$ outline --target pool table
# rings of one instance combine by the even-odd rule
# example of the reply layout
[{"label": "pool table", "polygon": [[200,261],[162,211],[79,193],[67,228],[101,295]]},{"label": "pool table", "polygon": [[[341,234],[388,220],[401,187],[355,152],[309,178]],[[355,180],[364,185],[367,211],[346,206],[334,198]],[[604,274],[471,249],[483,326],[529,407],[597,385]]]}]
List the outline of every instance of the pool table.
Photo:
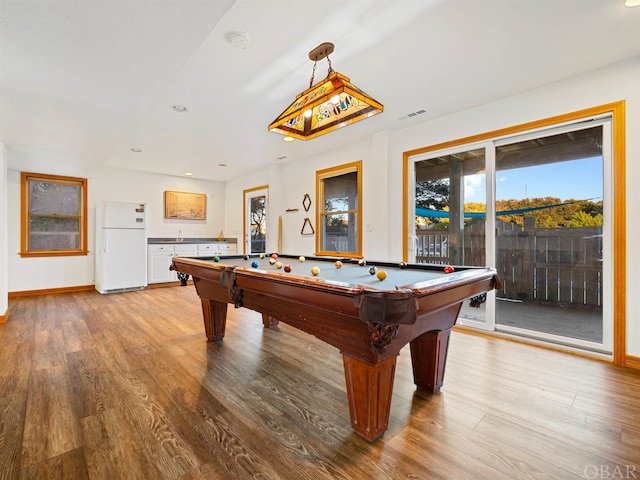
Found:
[{"label": "pool table", "polygon": [[[171,269],[192,277],[202,305],[206,337],[210,341],[222,341],[225,334],[227,306],[231,302],[236,308],[245,307],[261,313],[265,329],[275,327],[280,321],[313,335],[338,349],[343,358],[351,425],[355,432],[371,442],[387,431],[397,355],[406,344],[410,344],[414,382],[419,390],[434,393],[442,387],[450,333],[464,301],[469,300],[472,306],[478,306],[486,299],[486,292],[501,287],[495,270],[491,268],[456,266],[453,273],[445,273],[441,265],[366,262],[348,259],[306,257],[278,254],[279,267],[269,262],[270,257],[236,255],[211,258],[174,257]],[[381,280],[376,273],[383,269],[387,277]],[[313,266],[318,268],[316,276],[311,273]]]}]

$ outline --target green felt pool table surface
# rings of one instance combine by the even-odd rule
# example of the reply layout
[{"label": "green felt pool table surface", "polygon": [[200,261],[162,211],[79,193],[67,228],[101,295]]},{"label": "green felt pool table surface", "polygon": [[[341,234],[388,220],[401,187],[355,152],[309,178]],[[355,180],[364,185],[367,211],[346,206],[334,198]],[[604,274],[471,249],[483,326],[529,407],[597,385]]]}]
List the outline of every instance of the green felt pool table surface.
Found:
[{"label": "green felt pool table surface", "polygon": [[[399,266],[401,262],[367,261],[364,266],[358,265],[358,259],[323,257],[303,256],[304,261],[300,261],[301,256],[295,255],[279,254],[275,260],[281,263],[280,268],[269,262],[271,256],[267,254],[262,259],[260,255],[254,254],[245,259],[243,255],[234,255],[215,257],[202,257],[196,259],[210,262],[214,265],[225,266],[240,268],[259,273],[283,275],[313,279],[319,282],[328,282],[333,284],[353,287],[357,286],[379,290],[415,289],[442,284],[468,277],[476,272],[476,268],[455,266],[453,274],[443,272],[445,265],[414,264],[407,264],[404,269]],[[382,269],[387,274],[385,280],[380,280],[376,274]],[[312,267],[318,267],[320,271],[316,276],[311,273]],[[342,264],[341,268],[336,268],[335,262],[339,260]],[[288,264],[291,268],[291,272],[285,272],[284,268]],[[376,267],[376,273],[370,274],[370,267]],[[251,265],[257,261],[257,268]]]}]

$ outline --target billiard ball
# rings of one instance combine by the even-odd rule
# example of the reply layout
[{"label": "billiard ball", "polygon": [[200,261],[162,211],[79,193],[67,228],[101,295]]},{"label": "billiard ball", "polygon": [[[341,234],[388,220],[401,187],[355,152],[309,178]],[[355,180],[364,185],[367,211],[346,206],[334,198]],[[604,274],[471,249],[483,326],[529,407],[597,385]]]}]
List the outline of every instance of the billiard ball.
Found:
[{"label": "billiard ball", "polygon": [[387,275],[387,273],[383,270],[379,270],[376,275],[377,275],[377,278],[382,281],[382,280],[386,279]]},{"label": "billiard ball", "polygon": [[305,262],[305,260],[306,260],[304,256],[300,256],[299,259],[300,262]]},{"label": "billiard ball", "polygon": [[254,268],[258,268],[259,265],[257,261],[253,261],[251,265]]},{"label": "billiard ball", "polygon": [[278,261],[275,264],[276,268],[281,269],[283,265],[282,262]]},{"label": "billiard ball", "polygon": [[276,263],[276,259],[274,258],[270,258],[269,261],[270,264],[273,265]]},{"label": "billiard ball", "polygon": [[215,261],[213,262],[218,262],[220,261],[220,257],[216,256],[215,256],[213,260]]},{"label": "billiard ball", "polygon": [[271,258],[276,259],[278,258],[278,254],[276,253],[272,253],[271,256]]},{"label": "billiard ball", "polygon": [[244,255],[243,258],[244,260],[248,260],[249,258],[249,256],[248,255]]},{"label": "billiard ball", "polygon": [[369,269],[369,273],[372,275],[376,274],[377,270],[378,269],[374,266],[370,266]]},{"label": "billiard ball", "polygon": [[366,261],[365,259],[361,259],[358,261],[358,265],[361,266],[366,266]]},{"label": "billiard ball", "polygon": [[407,266],[408,265],[404,262],[400,262],[399,264],[399,268],[401,269],[405,269]]},{"label": "billiard ball", "polygon": [[289,264],[285,264],[287,265],[284,265],[284,271],[288,273],[289,271],[290,273],[292,269],[290,265]]},{"label": "billiard ball", "polygon": [[337,269],[340,269],[342,266],[343,265],[341,261],[336,261],[335,264],[334,264]]},{"label": "billiard ball", "polygon": [[455,271],[454,267],[453,267],[449,265],[445,266],[443,270],[444,270],[445,273],[453,273]]},{"label": "billiard ball", "polygon": [[320,271],[319,267],[315,266],[311,268],[311,271],[312,275],[317,276],[320,272]]}]

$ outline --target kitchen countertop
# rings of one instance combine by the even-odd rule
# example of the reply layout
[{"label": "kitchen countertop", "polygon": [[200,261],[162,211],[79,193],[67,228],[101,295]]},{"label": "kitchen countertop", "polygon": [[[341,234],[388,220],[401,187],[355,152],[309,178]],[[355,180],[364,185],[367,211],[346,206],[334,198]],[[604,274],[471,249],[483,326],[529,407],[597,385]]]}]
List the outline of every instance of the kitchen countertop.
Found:
[{"label": "kitchen countertop", "polygon": [[147,239],[147,244],[195,244],[218,243],[216,244],[225,243],[237,243],[237,238],[226,238],[222,240],[215,238],[203,238],[199,237],[195,238],[191,237],[183,238],[155,238],[151,237]]}]

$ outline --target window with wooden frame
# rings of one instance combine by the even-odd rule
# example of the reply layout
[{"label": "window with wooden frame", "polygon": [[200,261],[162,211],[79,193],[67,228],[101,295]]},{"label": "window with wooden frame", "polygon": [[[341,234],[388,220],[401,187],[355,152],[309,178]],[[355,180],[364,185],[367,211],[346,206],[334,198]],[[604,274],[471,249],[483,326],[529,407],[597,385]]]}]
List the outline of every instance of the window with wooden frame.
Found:
[{"label": "window with wooden frame", "polygon": [[87,254],[87,179],[80,178],[21,172],[21,256],[66,256]]},{"label": "window with wooden frame", "polygon": [[362,162],[358,161],[339,166],[317,171],[316,175],[317,215],[316,220],[318,232],[316,236],[316,255],[361,257],[362,233],[361,195],[362,189],[361,174]]}]

